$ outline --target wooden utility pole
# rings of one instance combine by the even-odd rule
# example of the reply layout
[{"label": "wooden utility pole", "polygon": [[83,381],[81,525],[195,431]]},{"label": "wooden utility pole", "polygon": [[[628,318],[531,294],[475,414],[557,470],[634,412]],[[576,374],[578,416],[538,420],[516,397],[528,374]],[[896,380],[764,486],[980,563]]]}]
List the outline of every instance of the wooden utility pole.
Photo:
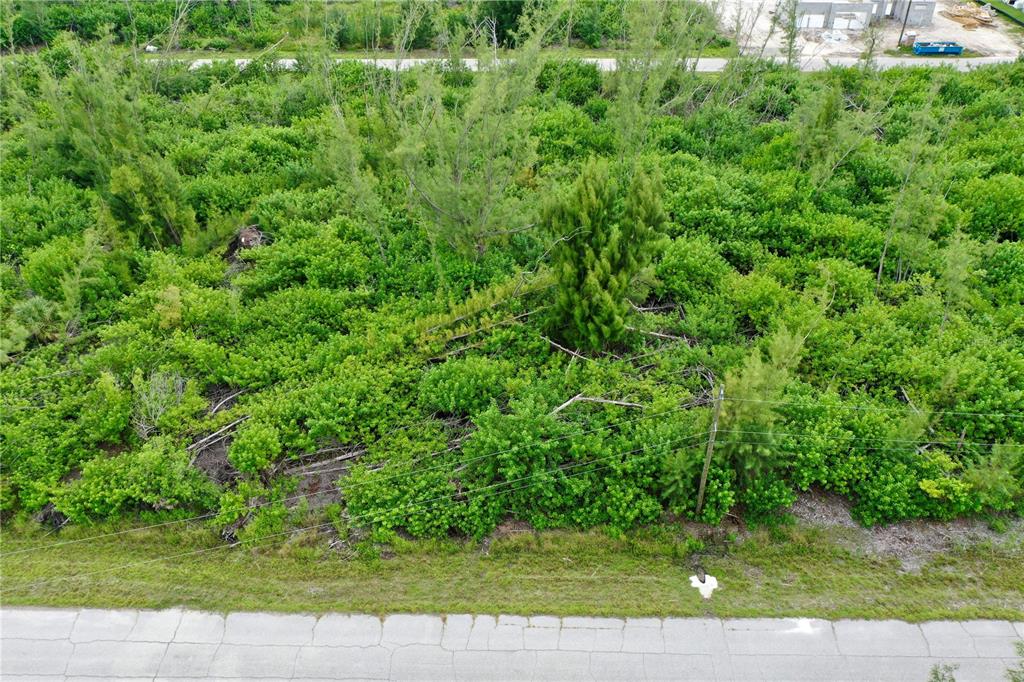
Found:
[{"label": "wooden utility pole", "polygon": [[713,417],[707,445],[705,460],[700,480],[696,510],[697,515],[701,512],[704,500],[706,484],[710,468],[718,425],[719,417],[724,396],[724,385],[720,385],[714,406]]},{"label": "wooden utility pole", "polygon": [[907,4],[897,45],[897,50],[902,46],[902,42],[904,35],[905,30],[907,26],[909,15],[913,1],[914,0],[906,0]]}]

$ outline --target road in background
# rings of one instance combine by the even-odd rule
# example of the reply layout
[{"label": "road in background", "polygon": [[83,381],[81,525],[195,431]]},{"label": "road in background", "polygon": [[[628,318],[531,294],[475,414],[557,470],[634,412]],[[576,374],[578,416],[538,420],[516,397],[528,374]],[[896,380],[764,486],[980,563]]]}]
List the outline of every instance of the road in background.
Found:
[{"label": "road in background", "polygon": [[[976,67],[1017,61],[1015,56],[995,56],[970,58],[944,57],[899,57],[883,56],[874,58],[873,62],[879,69],[888,69],[896,67],[929,67],[948,66],[964,73]],[[340,58],[335,61],[341,63],[354,61],[387,69],[402,71],[432,63],[446,61],[439,58],[398,58],[360,59]],[[862,59],[855,57],[819,57],[800,58],[798,66],[801,71],[822,71],[836,66],[851,67],[865,64]],[[702,58],[690,65],[698,73],[721,73],[729,62],[729,58]],[[619,61],[614,58],[581,58],[581,62],[595,64],[600,71],[608,72],[616,70]],[[299,66],[299,60],[292,58],[283,58],[271,61],[276,67],[286,70],[294,70]],[[190,69],[196,69],[211,65],[217,59],[196,59],[190,61]],[[479,68],[479,62],[476,58],[462,59],[462,64],[473,72]],[[251,58],[230,59],[240,68],[250,63]]]}]

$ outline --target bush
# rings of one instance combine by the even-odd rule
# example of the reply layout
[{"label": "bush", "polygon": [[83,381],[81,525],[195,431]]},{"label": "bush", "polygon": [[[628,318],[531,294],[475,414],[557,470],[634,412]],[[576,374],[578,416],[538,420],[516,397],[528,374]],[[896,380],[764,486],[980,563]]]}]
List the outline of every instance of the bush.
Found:
[{"label": "bush", "polygon": [[130,274],[119,254],[105,249],[95,234],[91,233],[83,238],[58,237],[26,255],[26,262],[22,273],[26,284],[38,295],[61,306],[65,317],[73,319],[93,319],[111,316],[116,300],[130,288]]},{"label": "bush", "polygon": [[1012,241],[1019,240],[1024,232],[1024,177],[1008,174],[999,174],[986,178],[971,178],[959,192],[959,206],[970,213],[965,230],[972,236],[980,240],[994,239]]},{"label": "bush", "polygon": [[419,386],[419,402],[426,410],[458,415],[473,415],[486,409],[504,392],[504,384],[510,373],[510,367],[505,363],[495,361],[485,357],[472,356],[459,360],[450,360],[427,371]]},{"label": "bush", "polygon": [[607,127],[595,123],[579,109],[563,104],[552,109],[539,112],[532,122],[531,132],[538,140],[537,152],[548,163],[560,161],[567,162],[592,156],[608,154],[612,150],[614,142],[613,135]]},{"label": "bush", "polygon": [[669,243],[656,267],[656,272],[660,282],[658,289],[660,295],[666,295],[678,303],[687,304],[709,298],[715,295],[726,280],[730,269],[729,265],[720,255],[717,248],[707,236],[699,235],[694,237],[677,237]]},{"label": "bush", "polygon": [[165,440],[153,440],[137,452],[89,461],[83,466],[80,478],[57,492],[55,502],[57,509],[76,522],[84,522],[96,518],[111,518],[125,513],[143,509],[162,510],[184,509],[199,510],[209,509],[216,500],[216,489],[201,472],[189,465],[190,457],[184,450],[176,448]]},{"label": "bush", "polygon": [[539,91],[552,93],[558,98],[577,106],[582,105],[600,93],[602,83],[601,74],[596,65],[576,60],[560,60],[546,62],[539,73],[537,80],[537,87]]},{"label": "bush", "polygon": [[271,425],[254,421],[240,427],[237,434],[232,442],[228,452],[229,461],[241,472],[253,474],[260,472],[279,457],[282,448],[278,429]]}]

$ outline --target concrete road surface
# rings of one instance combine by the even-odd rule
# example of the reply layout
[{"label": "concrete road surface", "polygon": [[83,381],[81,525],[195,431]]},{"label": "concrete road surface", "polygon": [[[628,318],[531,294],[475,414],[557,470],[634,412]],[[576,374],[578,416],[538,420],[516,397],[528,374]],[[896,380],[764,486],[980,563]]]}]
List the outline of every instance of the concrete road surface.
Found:
[{"label": "concrete road surface", "polygon": [[1016,662],[1014,643],[1024,638],[1024,624],[1005,621],[930,622],[918,625],[895,621],[828,621],[812,619],[635,619],[565,617],[391,615],[384,617],[336,614],[322,616],[255,613],[218,614],[184,610],[148,611],[7,608],[0,612],[0,671],[4,682],[41,682],[51,680],[184,680],[188,679],[359,680],[895,680],[926,681],[933,664],[955,664],[957,682],[1002,680],[1004,671]]}]

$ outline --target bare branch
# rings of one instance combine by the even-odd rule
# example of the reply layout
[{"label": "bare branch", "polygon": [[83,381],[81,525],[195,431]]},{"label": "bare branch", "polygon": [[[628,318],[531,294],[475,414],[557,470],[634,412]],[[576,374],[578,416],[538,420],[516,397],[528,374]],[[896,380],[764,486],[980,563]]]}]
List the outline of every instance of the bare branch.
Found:
[{"label": "bare branch", "polygon": [[185,449],[190,450],[195,450],[216,441],[212,440],[217,436],[221,435],[237,426],[249,418],[249,415],[245,415],[198,441],[190,445]]},{"label": "bare branch", "polygon": [[569,349],[557,343],[546,336],[542,336],[546,341],[553,346],[558,349],[572,356],[588,362],[593,360],[580,354],[576,351]]},{"label": "bare branch", "polygon": [[631,326],[625,326],[626,329],[634,332],[659,338],[669,340],[682,341],[690,345],[690,341],[688,338],[659,332],[647,331]]},{"label": "bare branch", "polygon": [[223,399],[214,406],[209,410],[209,414],[214,414],[222,407],[227,403],[242,394],[248,390],[243,388],[228,396]]},{"label": "bare branch", "polygon": [[584,396],[581,392],[553,410],[550,414],[552,415],[556,414],[577,402],[586,402],[608,404],[639,409],[643,409],[643,405],[636,403]]}]

